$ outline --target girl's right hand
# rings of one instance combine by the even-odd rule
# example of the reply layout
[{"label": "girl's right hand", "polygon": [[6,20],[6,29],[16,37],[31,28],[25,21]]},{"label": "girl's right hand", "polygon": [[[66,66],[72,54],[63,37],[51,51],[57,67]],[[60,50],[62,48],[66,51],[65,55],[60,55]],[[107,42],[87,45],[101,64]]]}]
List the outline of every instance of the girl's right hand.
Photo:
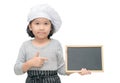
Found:
[{"label": "girl's right hand", "polygon": [[39,52],[37,52],[35,56],[27,62],[29,62],[29,65],[31,65],[31,67],[39,67],[43,66],[44,63],[47,59],[48,61],[48,59],[44,57],[40,57],[39,54]]}]

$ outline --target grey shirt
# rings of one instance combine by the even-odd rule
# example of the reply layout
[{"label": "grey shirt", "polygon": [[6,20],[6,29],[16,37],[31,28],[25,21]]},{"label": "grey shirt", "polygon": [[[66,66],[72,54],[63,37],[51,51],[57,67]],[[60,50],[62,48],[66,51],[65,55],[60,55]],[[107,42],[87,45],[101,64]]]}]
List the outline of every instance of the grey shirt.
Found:
[{"label": "grey shirt", "polygon": [[22,67],[23,63],[24,63],[28,60],[32,58],[37,52],[39,52],[39,56],[45,57],[49,59],[44,63],[44,65],[42,67],[36,68],[35,67],[28,70],[57,70],[59,74],[64,75],[66,75],[65,68],[65,64],[64,62],[62,48],[60,43],[58,43],[60,42],[54,39],[50,39],[52,40],[46,45],[42,47],[36,47],[32,44],[32,40],[29,40],[23,43],[19,51],[18,57],[16,63],[14,67],[14,70],[17,75],[23,74],[24,72],[22,71]]}]

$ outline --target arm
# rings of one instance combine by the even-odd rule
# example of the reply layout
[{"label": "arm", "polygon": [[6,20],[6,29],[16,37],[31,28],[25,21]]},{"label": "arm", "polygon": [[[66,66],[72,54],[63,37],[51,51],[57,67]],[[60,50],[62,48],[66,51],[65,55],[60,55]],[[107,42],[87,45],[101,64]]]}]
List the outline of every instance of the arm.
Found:
[{"label": "arm", "polygon": [[47,59],[43,57],[38,57],[39,53],[37,53],[34,57],[27,61],[26,60],[26,55],[27,57],[26,53],[26,49],[24,45],[25,44],[23,44],[20,49],[19,52],[17,60],[15,65],[14,66],[14,71],[16,75],[20,75],[23,74],[32,67],[38,67],[43,66],[41,65],[45,62],[43,61]]},{"label": "arm", "polygon": [[26,70],[29,70],[32,66],[30,62],[31,61],[28,61],[24,63],[23,62],[22,69],[24,73],[28,71]]},{"label": "arm", "polygon": [[26,56],[25,51],[24,44],[23,44],[20,49],[19,52],[16,62],[14,66],[14,71],[16,75],[24,74],[24,72],[22,70],[22,66],[26,59],[25,54]]}]

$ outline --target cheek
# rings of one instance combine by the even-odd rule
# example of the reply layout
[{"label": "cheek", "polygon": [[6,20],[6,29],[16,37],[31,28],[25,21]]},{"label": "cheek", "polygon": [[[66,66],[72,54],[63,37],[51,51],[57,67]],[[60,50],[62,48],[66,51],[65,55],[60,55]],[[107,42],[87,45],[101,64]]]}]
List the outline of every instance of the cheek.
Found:
[{"label": "cheek", "polygon": [[50,28],[48,31],[48,34],[50,34],[51,30]]},{"label": "cheek", "polygon": [[36,34],[38,30],[34,29],[32,29],[32,33],[35,35]]}]

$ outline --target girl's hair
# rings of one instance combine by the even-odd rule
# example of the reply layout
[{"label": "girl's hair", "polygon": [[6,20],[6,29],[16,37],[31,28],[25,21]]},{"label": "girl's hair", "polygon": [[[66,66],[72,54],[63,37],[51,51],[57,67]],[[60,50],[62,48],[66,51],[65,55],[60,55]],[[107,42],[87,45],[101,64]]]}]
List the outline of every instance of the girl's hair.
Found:
[{"label": "girl's hair", "polygon": [[[53,24],[51,22],[51,30],[48,36],[48,39],[50,39],[50,38],[53,34],[55,31]],[[33,33],[29,28],[29,25],[28,25],[26,30],[29,36],[33,38],[34,37],[35,37]],[[30,25],[32,22],[31,20]]]}]

